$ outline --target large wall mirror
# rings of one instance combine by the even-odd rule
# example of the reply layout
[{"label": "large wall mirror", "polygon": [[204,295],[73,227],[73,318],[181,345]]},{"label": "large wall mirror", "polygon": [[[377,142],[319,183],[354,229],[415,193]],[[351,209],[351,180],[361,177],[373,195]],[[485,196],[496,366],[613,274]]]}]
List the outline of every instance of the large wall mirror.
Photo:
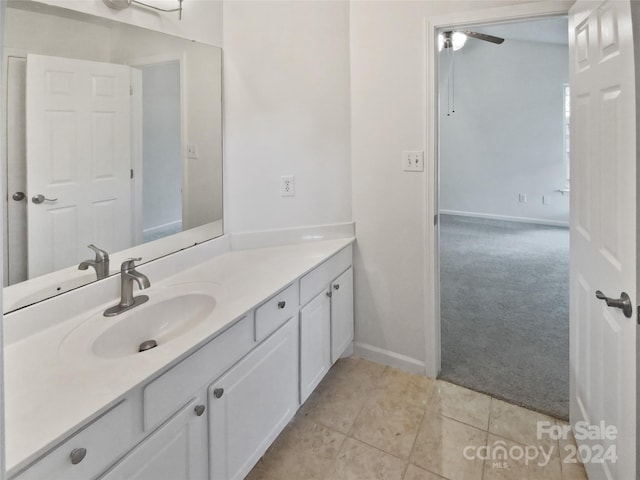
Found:
[{"label": "large wall mirror", "polygon": [[[120,262],[128,257],[141,257],[145,262],[222,235],[222,53],[219,48],[141,28],[43,4],[18,0],[7,2],[3,49],[3,143],[2,162],[4,186],[4,309],[6,313],[119,272]],[[108,253],[111,264],[108,273],[91,265],[96,255],[89,244]]]}]

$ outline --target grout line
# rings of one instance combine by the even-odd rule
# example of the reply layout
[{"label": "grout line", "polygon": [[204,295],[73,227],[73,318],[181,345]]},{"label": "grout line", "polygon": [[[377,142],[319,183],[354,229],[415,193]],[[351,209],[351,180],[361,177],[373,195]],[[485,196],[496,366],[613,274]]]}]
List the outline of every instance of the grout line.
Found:
[{"label": "grout line", "polygon": [[408,459],[409,461],[410,462],[416,447],[417,442],[423,427],[426,415],[426,410],[425,410],[419,423],[419,425],[417,431],[416,438],[415,438],[411,449],[410,450]]}]

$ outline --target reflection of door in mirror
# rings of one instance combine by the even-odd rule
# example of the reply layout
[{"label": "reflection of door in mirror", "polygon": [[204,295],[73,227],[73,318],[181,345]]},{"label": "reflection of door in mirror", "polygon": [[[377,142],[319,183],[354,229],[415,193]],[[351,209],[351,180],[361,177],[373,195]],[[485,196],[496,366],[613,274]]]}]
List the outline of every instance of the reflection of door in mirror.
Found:
[{"label": "reflection of door in mirror", "polygon": [[86,256],[86,246],[93,242],[112,252],[131,247],[130,213],[131,191],[129,66],[30,54],[26,59],[14,58],[9,62],[8,97],[12,119],[7,125],[8,143],[8,192],[25,192],[25,199],[11,201],[8,206],[8,237],[7,241],[8,279],[11,284],[78,263]]},{"label": "reflection of door in mirror", "polygon": [[[195,245],[222,234],[221,49],[146,29],[43,4],[43,2],[16,2],[6,4],[6,18],[3,27],[3,99],[5,124],[0,135],[6,148],[0,150],[0,169],[8,174],[3,176],[6,195],[3,199],[4,236],[4,312],[68,291],[95,280],[98,275],[92,270],[78,271],[79,262],[93,258],[93,254],[86,246],[91,243],[107,251],[111,259],[111,273],[117,273],[120,261],[131,256],[141,256],[146,261]],[[108,218],[111,205],[101,199],[100,210],[93,206],[90,221],[64,223],[64,217],[70,218],[82,209],[43,186],[32,191],[27,188],[27,170],[45,175],[47,169],[27,164],[26,125],[26,85],[27,56],[32,54],[114,65],[129,71],[124,94],[130,99],[129,166],[123,170],[129,189],[129,212],[116,219],[117,228],[106,228],[88,240],[81,239],[81,231],[110,224],[107,220],[99,220],[100,214]],[[56,117],[51,123],[53,135],[41,133],[43,143],[49,142],[49,155],[60,156],[55,173],[55,192],[66,189],[64,168],[70,168],[72,159],[60,153],[65,148],[59,131],[69,127],[62,121],[74,109],[66,107],[48,115]],[[31,258],[67,266],[39,276],[28,275],[27,209],[36,210],[45,219],[43,227],[30,228],[30,232],[44,248],[43,253],[28,251]],[[129,242],[125,248],[116,247],[99,234],[123,232],[125,218],[129,218]],[[75,243],[80,252],[59,264],[51,250],[54,245],[70,249]],[[89,133],[77,133],[89,144],[96,130],[89,121],[78,127]],[[108,89],[107,83],[99,74],[91,88],[100,89],[102,98]],[[143,133],[150,124],[163,128],[162,134]],[[106,140],[108,127],[99,130],[108,149],[114,147]],[[74,152],[80,162],[94,161],[83,153]],[[108,123],[107,118],[96,113],[91,121]],[[54,90],[61,87],[53,74],[50,78]],[[40,193],[43,202],[33,203],[32,198]],[[169,91],[179,92],[175,99],[168,99]],[[102,186],[109,182],[92,179],[93,183]],[[156,182],[145,177],[147,173],[157,176]],[[100,193],[97,187],[84,192]],[[47,230],[58,238],[47,238]],[[156,87],[151,83],[155,71]],[[156,88],[161,81],[165,90]],[[145,88],[149,94],[143,103]],[[44,198],[60,200],[51,203]]]},{"label": "reflection of door in mirror", "polygon": [[[9,203],[8,271],[10,284],[77,264],[87,256],[86,246],[93,242],[109,252],[117,251],[182,231],[184,210],[183,205],[182,116],[181,66],[179,60],[157,62],[133,67],[122,65],[29,54],[26,69],[24,58],[10,63],[13,78],[10,82],[15,94],[9,94],[9,103],[16,102],[15,111],[26,112],[27,121],[9,123],[7,132],[14,149],[19,149],[25,138],[27,155],[9,156],[9,177],[16,179],[9,191],[26,191],[29,196],[23,200]],[[27,110],[17,105],[26,98]],[[34,195],[42,195],[45,200],[39,201]]]},{"label": "reflection of door in mirror", "polygon": [[130,212],[131,199],[130,82],[130,70],[128,66],[90,61],[29,54],[27,58],[26,120],[27,170],[27,254],[28,274],[30,278],[77,264],[87,256],[87,245],[93,243],[108,251],[117,251],[130,247],[132,243]]}]

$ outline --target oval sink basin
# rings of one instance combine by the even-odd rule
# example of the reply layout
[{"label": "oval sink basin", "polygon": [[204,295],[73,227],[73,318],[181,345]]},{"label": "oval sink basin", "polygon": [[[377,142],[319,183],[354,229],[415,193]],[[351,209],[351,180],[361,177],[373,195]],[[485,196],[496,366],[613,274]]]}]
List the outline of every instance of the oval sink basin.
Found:
[{"label": "oval sink basin", "polygon": [[160,346],[188,331],[207,317],[215,307],[215,300],[211,297],[203,294],[195,293],[172,298],[154,303],[145,308],[141,306],[139,310],[133,310],[121,314],[123,318],[96,338],[92,346],[93,353],[101,357],[119,357],[139,353],[140,346],[144,341],[154,340]]},{"label": "oval sink basin", "polygon": [[171,296],[149,294],[150,298],[148,302],[114,317],[105,317],[101,312],[95,314],[75,329],[62,341],[59,350],[63,356],[78,359],[77,354],[83,352],[104,358],[118,358],[133,355],[144,355],[147,350],[162,346],[181,336],[208,318],[215,308],[216,300],[212,295],[200,292],[194,292]]}]

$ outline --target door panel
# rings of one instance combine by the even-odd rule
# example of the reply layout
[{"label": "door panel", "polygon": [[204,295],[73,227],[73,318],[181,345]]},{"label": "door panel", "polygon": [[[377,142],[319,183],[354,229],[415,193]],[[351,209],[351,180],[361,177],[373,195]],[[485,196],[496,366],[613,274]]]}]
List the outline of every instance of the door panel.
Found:
[{"label": "door panel", "polygon": [[354,332],[353,282],[353,270],[350,268],[331,283],[331,289],[332,294],[331,301],[331,358],[332,364],[336,362],[344,352],[353,340]]},{"label": "door panel", "polygon": [[304,307],[300,311],[300,404],[304,403],[331,367],[331,301],[326,290],[320,293]]},{"label": "door panel", "polygon": [[[597,439],[577,438],[585,452],[595,453],[595,446],[610,447],[617,457],[606,459],[605,463],[587,462],[585,466],[591,479],[636,479],[636,345],[637,265],[636,163],[634,50],[631,19],[631,3],[626,0],[598,2],[578,1],[570,11],[570,77],[572,101],[572,142],[573,156],[571,164],[571,333],[570,337],[571,379],[571,421],[574,426],[580,421],[593,426],[607,425],[617,428],[617,435]],[[610,307],[594,297],[597,289],[609,297],[618,298],[623,291],[629,294],[634,309],[632,318],[626,318],[621,309]]]},{"label": "door panel", "polygon": [[296,319],[290,319],[211,386],[208,390],[209,403],[211,480],[242,480],[249,472],[294,415],[297,407],[298,351],[298,331]]},{"label": "door panel", "polygon": [[[78,263],[87,256],[86,247],[91,242],[108,251],[118,251],[131,246],[131,197],[130,70],[128,66],[28,54],[27,59],[26,121],[27,156],[28,269],[30,278]],[[40,193],[49,200],[37,204],[32,202],[31,197]]]}]

